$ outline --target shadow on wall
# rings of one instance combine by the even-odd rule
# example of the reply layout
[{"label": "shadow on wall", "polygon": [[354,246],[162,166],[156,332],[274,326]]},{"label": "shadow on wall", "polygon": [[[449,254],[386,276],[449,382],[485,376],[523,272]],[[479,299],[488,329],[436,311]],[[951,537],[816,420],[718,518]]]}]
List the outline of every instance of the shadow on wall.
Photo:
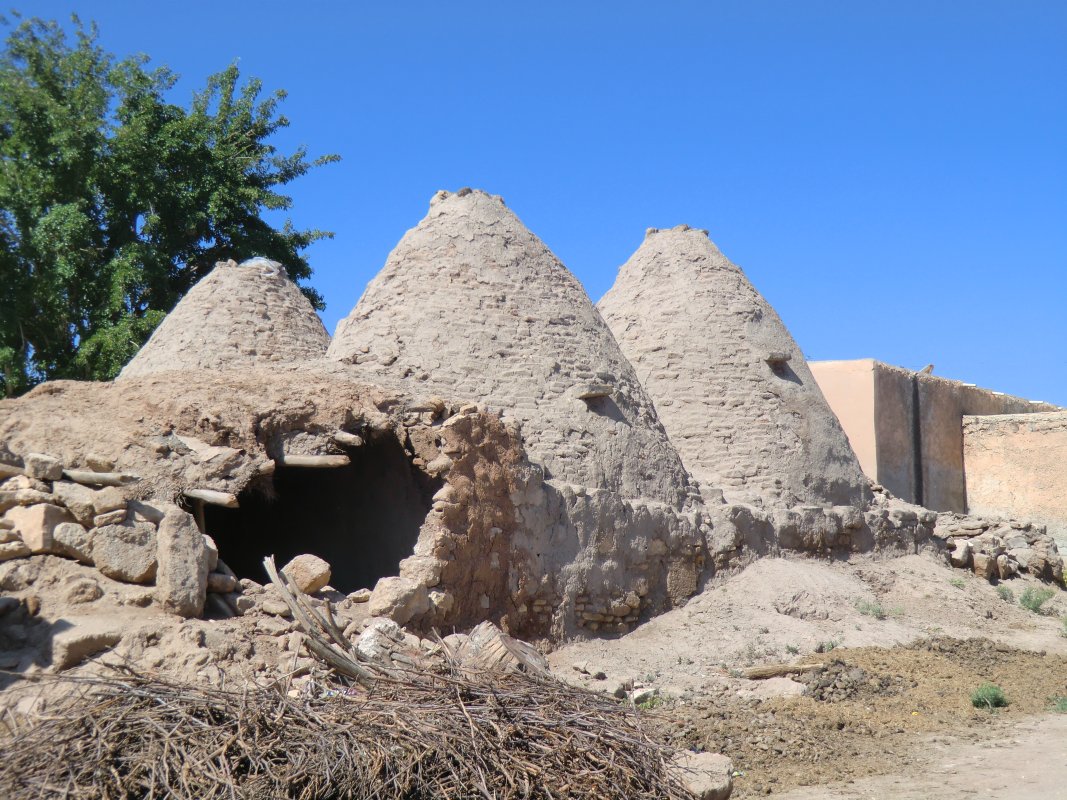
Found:
[{"label": "shadow on wall", "polygon": [[345,467],[324,469],[277,467],[271,484],[246,489],[239,497],[239,509],[205,506],[205,529],[216,541],[221,559],[240,577],[267,582],[262,563],[264,556],[274,554],[280,566],[299,553],[313,553],[331,563],[333,587],[345,593],[361,588],[372,588],[379,578],[398,574],[399,562],[412,554],[420,529],[433,504],[431,498],[443,483],[417,469],[394,436],[386,434],[347,451],[352,463]]}]

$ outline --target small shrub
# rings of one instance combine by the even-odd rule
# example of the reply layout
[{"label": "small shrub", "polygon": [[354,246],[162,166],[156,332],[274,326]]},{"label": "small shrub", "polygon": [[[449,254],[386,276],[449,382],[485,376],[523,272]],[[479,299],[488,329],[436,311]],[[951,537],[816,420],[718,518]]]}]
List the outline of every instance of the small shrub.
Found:
[{"label": "small shrub", "polygon": [[964,579],[960,578],[952,578],[949,583],[956,588],[963,589],[965,585]]},{"label": "small shrub", "polygon": [[863,600],[862,599],[857,601],[855,605],[856,609],[860,614],[873,617],[879,620],[884,620],[888,614],[879,603]]},{"label": "small shrub", "polygon": [[991,710],[995,708],[1004,707],[1009,703],[1002,689],[994,684],[987,683],[982,685],[972,693],[970,698],[972,705],[976,708],[985,708]]},{"label": "small shrub", "polygon": [[1058,695],[1050,698],[1051,710],[1056,713],[1062,713],[1067,714],[1067,696]]},{"label": "small shrub", "polygon": [[1067,616],[1064,616],[1061,620],[1062,624],[1061,635],[1067,639]]},{"label": "small shrub", "polygon": [[1003,585],[997,585],[996,590],[999,597],[1006,602],[1010,603],[1014,603],[1014,595],[1011,589]]},{"label": "small shrub", "polygon": [[818,644],[815,649],[815,652],[820,653],[827,653],[832,651],[840,645],[836,640],[828,640]]},{"label": "small shrub", "polygon": [[1020,596],[1019,601],[1020,605],[1035,613],[1040,614],[1043,605],[1055,595],[1054,590],[1047,588],[1028,587]]},{"label": "small shrub", "polygon": [[[788,643],[785,647],[786,652],[792,655],[797,655],[800,651],[799,647]],[[1064,623],[1067,625],[1067,622]]]}]

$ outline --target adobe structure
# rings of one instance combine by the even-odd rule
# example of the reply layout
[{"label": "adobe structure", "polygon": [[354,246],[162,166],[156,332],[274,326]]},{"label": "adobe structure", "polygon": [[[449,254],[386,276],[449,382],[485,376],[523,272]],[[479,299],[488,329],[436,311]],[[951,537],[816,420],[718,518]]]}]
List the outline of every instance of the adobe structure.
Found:
[{"label": "adobe structure", "polygon": [[0,406],[0,562],[59,556],[91,565],[113,580],[151,587],[147,600],[179,616],[231,616],[269,607],[260,560],[314,554],[330,562],[307,586],[418,630],[464,628],[489,619],[526,638],[621,633],[691,597],[717,576],[762,555],[793,551],[818,556],[933,552],[993,579],[1022,571],[1061,582],[1062,560],[1043,528],[1025,522],[937,513],[871,489],[785,327],[762,298],[702,233],[684,228],[649,235],[603,304],[610,329],[577,280],[496,196],[465,190],[435,194],[426,218],[405,235],[330,343],[307,302],[278,266],[262,260],[220,266],[192,290],[114,383],[51,382]]},{"label": "adobe structure", "polygon": [[618,278],[598,306],[657,407],[672,442],[679,448],[685,463],[703,486],[721,488],[729,499],[745,502],[768,500],[787,506],[802,504],[864,506],[870,499],[868,483],[837,419],[824,400],[800,350],[778,316],[737,267],[724,256],[703,231],[681,226],[668,230],[649,229],[641,246],[620,270]]},{"label": "adobe structure", "polygon": [[146,343],[120,373],[120,380],[162,371],[237,368],[306,362],[322,357],[329,343],[329,335],[310,303],[288,277],[283,265],[258,257],[239,264],[232,261],[222,263],[195,285],[159,325]]}]

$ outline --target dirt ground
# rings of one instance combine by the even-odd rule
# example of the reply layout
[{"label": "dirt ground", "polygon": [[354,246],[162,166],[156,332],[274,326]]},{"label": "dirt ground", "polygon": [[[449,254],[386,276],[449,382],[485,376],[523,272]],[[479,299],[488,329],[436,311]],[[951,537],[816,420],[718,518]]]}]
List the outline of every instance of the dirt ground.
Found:
[{"label": "dirt ground", "polygon": [[[1067,714],[1052,712],[1056,698],[1067,698],[1067,643],[1060,618],[1067,612],[1067,592],[1059,590],[1040,615],[1019,606],[1017,598],[1029,583],[1007,582],[1015,600],[1006,600],[988,583],[949,567],[931,556],[834,564],[803,559],[766,559],[710,588],[688,604],[617,639],[569,644],[549,656],[558,675],[582,685],[613,691],[632,685],[655,695],[643,702],[655,730],[676,746],[725,753],[736,769],[734,797],[780,796],[795,800],[879,798],[1067,798]],[[741,678],[744,668],[767,663],[817,664],[822,668],[762,681]],[[973,708],[970,693],[987,681],[1002,687],[1010,705],[994,711]]]}]

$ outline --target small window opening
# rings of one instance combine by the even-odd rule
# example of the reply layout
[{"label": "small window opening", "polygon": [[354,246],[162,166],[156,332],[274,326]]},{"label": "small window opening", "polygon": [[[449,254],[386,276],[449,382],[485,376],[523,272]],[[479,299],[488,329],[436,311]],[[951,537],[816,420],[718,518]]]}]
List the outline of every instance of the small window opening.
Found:
[{"label": "small window opening", "polygon": [[384,434],[346,451],[352,463],[340,468],[297,468],[278,465],[270,483],[251,486],[239,495],[239,509],[228,509],[217,506],[204,506],[204,526],[218,546],[220,558],[241,578],[250,578],[262,583],[268,580],[262,565],[263,557],[273,554],[279,567],[298,554],[311,552],[332,564],[331,586],[345,593],[361,588],[372,588],[379,578],[398,574],[400,560],[411,555],[421,526],[432,507],[432,497],[443,483],[415,467],[394,435]]}]

